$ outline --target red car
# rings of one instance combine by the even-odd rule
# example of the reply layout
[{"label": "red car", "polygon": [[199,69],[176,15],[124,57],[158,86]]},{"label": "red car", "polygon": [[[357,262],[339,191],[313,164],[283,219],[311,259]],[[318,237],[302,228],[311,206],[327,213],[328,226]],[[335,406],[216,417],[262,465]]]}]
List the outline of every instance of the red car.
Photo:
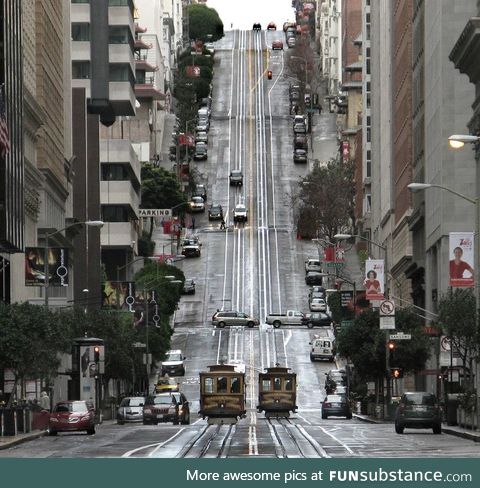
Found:
[{"label": "red car", "polygon": [[90,435],[95,434],[95,430],[94,407],[92,402],[88,401],[63,401],[56,404],[50,416],[48,431],[51,436],[57,435],[58,432],[66,431],[70,432],[75,431],[85,431]]},{"label": "red car", "polygon": [[276,24],[274,22],[270,22],[267,27],[267,30],[276,30]]},{"label": "red car", "polygon": [[272,50],[276,50],[278,49],[283,50],[283,42],[280,40],[276,40],[272,42]]}]

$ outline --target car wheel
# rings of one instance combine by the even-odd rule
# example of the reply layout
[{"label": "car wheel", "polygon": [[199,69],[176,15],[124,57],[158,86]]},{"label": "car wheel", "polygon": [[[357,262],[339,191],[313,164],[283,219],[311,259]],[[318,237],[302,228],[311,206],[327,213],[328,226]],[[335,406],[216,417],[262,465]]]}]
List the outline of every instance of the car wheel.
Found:
[{"label": "car wheel", "polygon": [[322,419],[328,419],[328,415],[322,412]]},{"label": "car wheel", "polygon": [[117,420],[117,424],[120,425],[124,425],[125,422],[121,420]]},{"label": "car wheel", "polygon": [[312,354],[310,354],[310,361],[312,362],[316,361],[315,360]]},{"label": "car wheel", "polygon": [[180,421],[178,417],[173,420],[173,425],[179,425],[180,423]]},{"label": "car wheel", "polygon": [[250,321],[247,323],[247,327],[252,328],[254,327],[254,322]]},{"label": "car wheel", "polygon": [[158,425],[158,421],[156,420],[152,422],[154,426],[155,425]]},{"label": "car wheel", "polygon": [[352,418],[352,414],[350,413],[351,414],[347,414],[346,417],[347,420],[351,420]]},{"label": "car wheel", "polygon": [[48,435],[51,436],[55,436],[59,433],[56,430],[48,429]]},{"label": "car wheel", "polygon": [[218,323],[217,326],[219,328],[224,328],[225,326],[225,322],[222,321]]},{"label": "car wheel", "polygon": [[436,424],[438,425],[434,425],[432,429],[433,429],[433,434],[434,434],[438,435],[442,433],[442,429],[441,424]]},{"label": "car wheel", "polygon": [[404,430],[404,426],[401,425],[397,423],[395,423],[395,432],[398,434],[403,434]]},{"label": "car wheel", "polygon": [[94,426],[90,428],[87,431],[87,435],[91,435],[95,434],[95,428]]},{"label": "car wheel", "polygon": [[273,323],[273,327],[276,328],[280,328],[281,324],[281,322],[277,320],[276,319]]},{"label": "car wheel", "polygon": [[190,416],[189,411],[185,416],[181,423],[183,424],[181,425],[189,425],[190,423]]},{"label": "car wheel", "polygon": [[307,325],[308,328],[310,329],[314,327],[314,324],[312,322],[308,322]]}]

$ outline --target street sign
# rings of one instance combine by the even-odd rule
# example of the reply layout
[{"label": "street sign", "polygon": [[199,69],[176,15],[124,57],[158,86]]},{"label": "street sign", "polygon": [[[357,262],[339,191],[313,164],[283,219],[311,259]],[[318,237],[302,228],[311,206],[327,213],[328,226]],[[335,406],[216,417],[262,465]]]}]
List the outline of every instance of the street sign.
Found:
[{"label": "street sign", "polygon": [[395,329],[395,317],[393,316],[381,316],[380,319],[380,329],[382,330]]},{"label": "street sign", "polygon": [[138,342],[136,342],[132,344],[134,348],[146,348],[146,344],[144,343]]},{"label": "street sign", "polygon": [[139,214],[138,212],[139,217],[171,217],[172,213],[171,209],[139,209]]},{"label": "street sign", "polygon": [[390,334],[390,339],[393,340],[410,340],[411,338],[411,334],[404,334],[403,332],[399,332],[395,334]]},{"label": "street sign", "polygon": [[328,267],[343,267],[345,263],[341,262],[324,262],[325,266]]},{"label": "street sign", "polygon": [[394,316],[395,314],[395,306],[393,301],[391,300],[383,300],[380,305],[380,315],[383,316]]},{"label": "street sign", "polygon": [[341,323],[341,327],[346,327],[350,326],[355,322],[352,320],[342,320]]}]

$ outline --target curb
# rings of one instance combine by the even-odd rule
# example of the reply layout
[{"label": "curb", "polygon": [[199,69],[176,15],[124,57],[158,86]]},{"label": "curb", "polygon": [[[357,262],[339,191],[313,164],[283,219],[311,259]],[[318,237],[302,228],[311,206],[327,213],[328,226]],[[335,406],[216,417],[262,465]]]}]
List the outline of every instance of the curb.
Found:
[{"label": "curb", "polygon": [[372,424],[385,424],[386,422],[379,420],[374,419],[367,416],[361,415],[354,413],[352,413],[352,416],[357,419],[364,422]]},{"label": "curb", "polygon": [[473,441],[474,442],[480,442],[480,434],[467,431],[459,431],[446,427],[446,428],[442,426],[442,433],[462,438]]},{"label": "curb", "polygon": [[21,437],[13,438],[9,441],[5,442],[0,442],[0,450],[3,450],[8,449],[12,447],[41,437],[46,435],[48,431],[38,431],[40,432],[33,433],[29,435],[26,435]]}]

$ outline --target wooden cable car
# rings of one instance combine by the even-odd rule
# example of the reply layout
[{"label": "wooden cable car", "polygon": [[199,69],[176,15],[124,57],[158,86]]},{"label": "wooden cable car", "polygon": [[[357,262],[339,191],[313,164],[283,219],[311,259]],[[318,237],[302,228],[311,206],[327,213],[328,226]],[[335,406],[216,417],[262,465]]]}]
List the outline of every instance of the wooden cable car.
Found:
[{"label": "wooden cable car", "polygon": [[239,372],[235,370],[235,366],[221,364],[209,366],[209,372],[200,372],[200,408],[199,412],[204,419],[207,418],[209,424],[235,424],[238,419],[246,417],[246,410],[245,405],[246,401],[245,390],[245,373]]},{"label": "wooden cable car", "polygon": [[265,372],[259,374],[259,403],[257,407],[259,412],[264,411],[267,418],[272,417],[289,417],[291,412],[295,412],[297,408],[296,401],[296,373],[290,372],[288,368],[278,366],[267,368]]}]

